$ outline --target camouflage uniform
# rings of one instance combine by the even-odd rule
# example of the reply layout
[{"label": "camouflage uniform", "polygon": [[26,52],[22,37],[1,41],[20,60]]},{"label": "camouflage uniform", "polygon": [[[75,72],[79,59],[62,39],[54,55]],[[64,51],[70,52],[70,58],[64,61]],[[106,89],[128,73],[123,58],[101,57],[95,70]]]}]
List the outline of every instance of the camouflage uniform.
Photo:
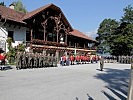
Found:
[{"label": "camouflage uniform", "polygon": [[24,68],[25,70],[26,66],[26,53],[23,53],[22,56],[22,68]]},{"label": "camouflage uniform", "polygon": [[34,68],[38,67],[37,66],[37,53],[35,53],[33,58],[34,60]]},{"label": "camouflage uniform", "polygon": [[21,69],[21,53],[19,51],[16,56],[16,69]]},{"label": "camouflage uniform", "polygon": [[29,68],[29,54],[27,53],[25,53],[25,61],[26,59],[25,63],[26,62],[25,66],[27,67],[25,68]]},{"label": "camouflage uniform", "polygon": [[100,62],[100,69],[102,72],[104,64],[104,59],[105,58],[101,57]]},{"label": "camouflage uniform", "polygon": [[56,54],[53,58],[53,67],[57,67],[57,59]]},{"label": "camouflage uniform", "polygon": [[47,54],[46,57],[46,64],[45,62],[47,68],[49,65],[50,58],[50,54]]},{"label": "camouflage uniform", "polygon": [[47,66],[46,65],[46,54],[43,54],[43,67]]},{"label": "camouflage uniform", "polygon": [[32,63],[33,59],[32,61],[33,57],[33,54],[31,53],[30,52],[29,57],[28,63],[29,65],[28,64],[29,68],[32,68],[33,66],[33,61]]},{"label": "camouflage uniform", "polygon": [[53,67],[54,59],[54,55],[53,53],[50,57],[50,66]]},{"label": "camouflage uniform", "polygon": [[40,52],[39,59],[39,66],[40,68],[43,67],[43,56]]}]

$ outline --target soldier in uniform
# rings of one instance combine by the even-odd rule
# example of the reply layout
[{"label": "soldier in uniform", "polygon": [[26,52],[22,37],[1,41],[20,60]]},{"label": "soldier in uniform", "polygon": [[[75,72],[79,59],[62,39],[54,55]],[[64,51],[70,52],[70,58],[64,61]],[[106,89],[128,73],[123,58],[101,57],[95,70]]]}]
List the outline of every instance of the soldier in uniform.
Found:
[{"label": "soldier in uniform", "polygon": [[22,68],[24,68],[25,70],[26,66],[26,54],[25,51],[22,55]]},{"label": "soldier in uniform", "polygon": [[53,59],[53,67],[57,67],[57,59],[56,54]]},{"label": "soldier in uniform", "polygon": [[49,66],[52,67],[53,65],[53,53],[50,57],[49,55]]},{"label": "soldier in uniform", "polygon": [[19,51],[16,56],[16,69],[18,69],[16,70],[21,69],[21,53]]},{"label": "soldier in uniform", "polygon": [[40,55],[39,60],[39,67],[42,68],[43,66],[43,56],[40,52],[40,54],[39,57]]},{"label": "soldier in uniform", "polygon": [[37,60],[37,68],[41,67],[40,66],[39,62],[40,58],[40,54],[38,52],[36,56]]},{"label": "soldier in uniform", "polygon": [[49,66],[50,56],[50,54],[47,54],[45,58],[46,58],[45,61],[46,59],[45,66],[48,67]]},{"label": "soldier in uniform", "polygon": [[43,62],[43,67],[47,66],[46,65],[46,54],[43,54],[43,60],[42,58]]},{"label": "soldier in uniform", "polygon": [[121,62],[121,56],[119,56],[119,60],[118,60],[120,64]]},{"label": "soldier in uniform", "polygon": [[21,56],[21,69],[25,68],[24,67],[24,60],[23,56],[24,56],[22,51]]},{"label": "soldier in uniform", "polygon": [[53,67],[54,59],[54,54],[52,54],[50,58],[50,66]]},{"label": "soldier in uniform", "polygon": [[104,61],[104,59],[101,55],[100,62],[100,70],[103,71]]},{"label": "soldier in uniform", "polygon": [[29,58],[28,62],[29,66],[28,64],[29,68],[32,68],[33,66],[33,61],[32,63],[33,59],[32,61],[33,57],[32,58],[33,54],[31,53],[29,53],[29,57],[28,60]]},{"label": "soldier in uniform", "polygon": [[34,63],[32,64],[34,64],[33,67],[34,68],[36,68],[37,63],[36,65],[37,61],[36,56],[36,52],[33,57],[33,59]]},{"label": "soldier in uniform", "polygon": [[25,53],[25,55],[26,65],[25,63],[26,68],[29,68],[29,54],[27,53]]}]

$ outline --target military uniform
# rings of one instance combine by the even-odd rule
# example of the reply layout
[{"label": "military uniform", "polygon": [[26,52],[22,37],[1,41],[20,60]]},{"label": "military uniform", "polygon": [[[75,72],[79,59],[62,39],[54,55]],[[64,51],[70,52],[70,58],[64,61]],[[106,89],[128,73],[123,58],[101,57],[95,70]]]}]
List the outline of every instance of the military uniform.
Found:
[{"label": "military uniform", "polygon": [[26,62],[25,66],[27,67],[25,68],[29,68],[29,54],[27,53],[25,53],[25,61],[26,59],[25,63]]},{"label": "military uniform", "polygon": [[21,69],[21,53],[19,51],[16,56],[16,69]]},{"label": "military uniform", "polygon": [[53,66],[56,67],[57,67],[57,59],[56,54],[53,59],[54,60],[53,63],[54,61]]},{"label": "military uniform", "polygon": [[38,67],[37,66],[37,53],[35,53],[33,57],[34,61],[34,68]]},{"label": "military uniform", "polygon": [[33,54],[31,52],[29,55],[28,65],[29,63],[28,67],[29,65],[29,68],[32,68],[33,66]]},{"label": "military uniform", "polygon": [[40,68],[43,67],[43,56],[40,52],[40,54],[39,57],[40,55],[39,60],[39,66]]},{"label": "military uniform", "polygon": [[47,54],[45,58],[47,59],[45,59],[46,63],[45,61],[45,67],[48,67],[49,65],[50,58],[50,54]]},{"label": "military uniform", "polygon": [[102,56],[100,59],[100,70],[102,71],[103,70],[104,62],[104,58]]},{"label": "military uniform", "polygon": [[43,67],[47,66],[46,65],[46,54],[43,54],[43,60],[42,58],[43,62]]}]

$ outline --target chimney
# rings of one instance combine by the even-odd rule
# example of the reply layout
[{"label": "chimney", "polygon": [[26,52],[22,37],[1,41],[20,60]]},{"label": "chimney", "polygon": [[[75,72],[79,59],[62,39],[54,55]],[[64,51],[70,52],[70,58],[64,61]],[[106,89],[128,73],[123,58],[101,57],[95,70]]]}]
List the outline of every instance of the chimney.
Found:
[{"label": "chimney", "polygon": [[15,3],[14,5],[13,3],[9,5],[10,10],[11,9],[14,9],[15,5]]}]

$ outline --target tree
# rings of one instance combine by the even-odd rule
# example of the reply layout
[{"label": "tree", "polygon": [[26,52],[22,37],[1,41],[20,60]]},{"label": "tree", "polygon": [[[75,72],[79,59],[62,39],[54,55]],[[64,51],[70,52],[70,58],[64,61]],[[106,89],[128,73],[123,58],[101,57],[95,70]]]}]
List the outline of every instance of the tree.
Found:
[{"label": "tree", "polygon": [[113,38],[114,42],[113,40],[113,45],[111,46],[112,54],[117,55],[133,55],[132,53],[133,51],[133,7],[130,6],[132,5],[128,5],[127,7],[123,9],[124,13],[124,17],[123,15],[122,18],[120,20],[120,24],[118,28],[116,30],[114,34],[115,34]]},{"label": "tree", "polygon": [[96,39],[99,43],[98,49],[102,51],[102,53],[105,53],[110,52],[110,49],[109,49],[112,42],[111,38],[113,33],[118,26],[119,25],[117,21],[113,19],[104,19],[101,23],[98,30],[98,34],[97,32],[98,36],[97,35]]},{"label": "tree", "polygon": [[12,63],[15,57],[15,51],[16,53],[15,48],[12,47],[12,41],[13,43],[12,38],[8,37],[7,41],[6,39],[8,46],[8,50],[9,50],[6,55],[9,62],[10,63]]},{"label": "tree", "polygon": [[0,5],[5,6],[7,6],[3,3],[5,2],[0,2]]},{"label": "tree", "polygon": [[133,7],[130,5],[127,6],[127,7],[123,9],[124,13],[124,17],[123,15],[121,21],[120,19],[121,23],[125,22],[128,23],[133,24]]},{"label": "tree", "polygon": [[112,50],[111,54],[119,56],[117,55],[132,55],[133,45],[133,24],[123,23],[122,22],[115,32],[113,38],[113,45],[110,46],[111,50]]},{"label": "tree", "polygon": [[14,63],[17,52],[24,52],[25,51],[25,47],[23,43],[22,43],[15,47],[12,46],[12,41],[13,43],[12,38],[8,37],[7,41],[6,39],[8,46],[8,50],[9,50],[6,55],[8,60],[10,64]]},{"label": "tree", "polygon": [[25,13],[27,13],[27,11],[22,2],[20,1],[22,0],[20,0],[13,2],[14,3],[11,3],[15,5],[14,9],[17,11]]},{"label": "tree", "polygon": [[98,47],[103,49],[103,51],[106,51],[113,55],[117,55],[115,56],[122,55],[133,55],[132,52],[133,54],[133,7],[130,6],[132,5],[130,5],[125,8],[124,9],[124,15],[120,20],[120,22],[116,22],[115,20],[107,19],[106,19],[101,23],[99,28],[98,31],[98,37],[96,37],[96,40],[98,40],[100,44]]}]

